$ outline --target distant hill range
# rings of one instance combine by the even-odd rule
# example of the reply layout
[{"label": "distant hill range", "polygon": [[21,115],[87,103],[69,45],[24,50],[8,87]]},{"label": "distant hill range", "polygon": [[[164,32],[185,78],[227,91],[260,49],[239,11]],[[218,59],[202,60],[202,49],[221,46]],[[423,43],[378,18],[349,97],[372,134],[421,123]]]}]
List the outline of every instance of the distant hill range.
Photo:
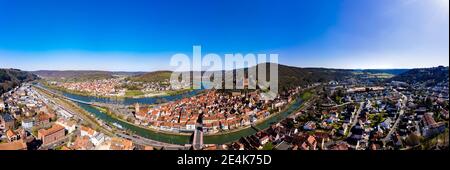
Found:
[{"label": "distant hill range", "polygon": [[23,71],[16,69],[0,69],[0,94],[2,94],[21,84],[25,82],[35,80],[39,78],[35,75],[29,72]]},{"label": "distant hill range", "polygon": [[[279,84],[283,88],[287,88],[296,86],[301,85],[305,85],[317,82],[328,82],[332,80],[342,80],[347,77],[352,75],[352,70],[337,69],[315,68],[304,68],[294,67],[283,65],[278,65],[279,80]],[[170,79],[172,72],[170,71],[157,71],[135,76],[128,78],[132,81],[149,82],[157,82],[164,81]],[[225,80],[225,73],[230,71],[221,71],[224,75],[223,77]],[[265,63],[268,70],[269,68],[269,63]],[[236,75],[236,70],[233,70],[233,75]],[[245,71],[249,70],[246,67],[244,70]],[[260,64],[254,67],[258,68]]]},{"label": "distant hill range", "polygon": [[[432,80],[435,82],[439,82],[445,79],[448,79],[448,67],[438,67],[422,69],[342,69],[320,68],[304,68],[282,65],[278,64],[278,68],[280,89],[285,89],[297,86],[301,86],[316,83],[321,83],[328,82],[333,80],[338,81],[356,77],[355,73],[362,74],[386,74],[391,75],[385,81],[403,81],[409,83],[419,81],[427,81]],[[127,80],[138,82],[161,82],[169,80],[173,71],[138,72],[119,72],[97,71],[35,71],[33,73],[43,78],[51,79],[53,78],[80,81],[111,78],[115,76],[127,76]],[[269,67],[269,63],[265,63],[268,69]],[[254,66],[258,68],[261,64]],[[233,70],[234,74],[237,70]],[[247,70],[248,68],[243,69]]]},{"label": "distant hill range", "polygon": [[398,75],[408,71],[411,69],[354,69],[354,71],[368,73],[374,74],[385,73],[394,75]]},{"label": "distant hill range", "polygon": [[91,80],[106,79],[113,78],[112,73],[107,71],[56,71],[46,70],[42,70],[40,71],[34,71],[33,73],[43,78],[48,79],[61,79],[71,81],[84,81]]},{"label": "distant hill range", "polygon": [[72,81],[83,81],[94,80],[109,79],[114,77],[115,76],[132,76],[144,74],[147,72],[117,72],[103,71],[99,71],[79,70],[81,71],[75,70],[60,71],[48,70],[39,70],[41,71],[37,71],[31,72],[43,78],[51,80],[54,79]]},{"label": "distant hill range", "polygon": [[412,69],[403,73],[400,74],[390,79],[390,81],[399,81],[409,83],[411,84],[416,83],[427,83],[427,85],[434,85],[437,83],[444,82],[449,80],[449,67],[439,66],[440,67],[424,68],[420,68]]},{"label": "distant hill range", "polygon": [[[340,81],[348,78],[352,76],[353,71],[346,69],[340,69],[318,68],[304,68],[282,65],[278,65],[279,85],[279,90],[286,90],[298,86],[304,86],[315,83],[326,83],[332,81]],[[267,69],[270,66],[266,65]]]},{"label": "distant hill range", "polygon": [[162,82],[167,81],[170,79],[172,72],[173,71],[156,71],[154,72],[150,72],[142,74],[137,74],[128,78],[127,79],[131,81],[140,82]]},{"label": "distant hill range", "polygon": [[[101,79],[106,79],[114,77],[114,75],[120,75],[129,76],[127,79],[131,81],[142,82],[160,82],[169,80],[172,73],[172,71],[139,72],[119,72],[97,71],[60,71],[43,70],[39,71],[31,72],[43,78],[48,79],[62,79],[70,81],[81,81]],[[352,75],[353,70],[339,69],[315,68],[302,68],[283,65],[278,65],[279,77],[279,83],[282,87],[287,88],[300,85],[305,85],[317,82],[327,82],[333,80],[342,80]],[[268,63],[265,63],[269,69]]]}]

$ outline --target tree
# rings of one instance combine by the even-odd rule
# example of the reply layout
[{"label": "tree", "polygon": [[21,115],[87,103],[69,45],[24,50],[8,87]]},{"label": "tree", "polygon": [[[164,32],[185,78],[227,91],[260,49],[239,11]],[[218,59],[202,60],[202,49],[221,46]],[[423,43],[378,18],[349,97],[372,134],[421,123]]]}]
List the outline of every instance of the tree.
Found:
[{"label": "tree", "polygon": [[433,100],[432,102],[431,98],[427,97],[425,100],[425,104],[427,108],[432,108],[433,104]]},{"label": "tree", "polygon": [[274,146],[273,146],[272,142],[270,142],[266,143],[263,147],[262,150],[273,150]]},{"label": "tree", "polygon": [[415,146],[420,144],[420,137],[417,135],[413,133],[414,134],[411,134],[407,137],[406,142],[407,145],[411,146]]}]

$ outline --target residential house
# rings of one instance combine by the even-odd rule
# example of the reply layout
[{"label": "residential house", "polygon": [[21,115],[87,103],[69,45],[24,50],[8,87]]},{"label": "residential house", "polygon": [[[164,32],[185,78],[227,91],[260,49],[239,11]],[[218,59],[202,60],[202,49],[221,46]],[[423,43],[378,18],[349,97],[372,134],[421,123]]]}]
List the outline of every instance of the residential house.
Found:
[{"label": "residential house", "polygon": [[7,143],[0,143],[0,150],[27,150],[27,146],[25,142],[22,140],[18,140],[16,141],[15,141]]},{"label": "residential house", "polygon": [[258,140],[260,140],[260,144],[263,145],[264,145],[268,142],[269,142],[270,137],[267,135],[263,136],[263,137]]},{"label": "residential house", "polygon": [[76,130],[76,122],[70,120],[62,119],[63,118],[59,119],[56,122],[56,124],[58,124],[64,127],[65,130],[69,133],[71,133]]},{"label": "residential house", "polygon": [[217,117],[215,116],[207,116],[209,117],[204,117],[203,119],[203,123],[209,124],[207,123],[214,123],[212,122],[217,121]]},{"label": "residential house", "polygon": [[304,129],[310,131],[311,130],[315,130],[316,128],[316,123],[312,121],[308,121],[303,127]]},{"label": "residential house", "polygon": [[35,125],[37,126],[46,127],[49,125],[50,121],[50,116],[47,114],[43,112],[40,112],[37,116],[35,121]]},{"label": "residential house", "polygon": [[442,109],[441,114],[443,118],[448,120],[449,118],[449,111],[445,110],[443,110]]},{"label": "residential house", "polygon": [[313,136],[309,136],[307,139],[307,143],[310,147],[311,150],[316,150],[317,148],[317,141],[315,137]]},{"label": "residential house", "polygon": [[392,121],[391,118],[390,119],[389,117],[385,119],[385,122],[384,120],[381,124],[380,122],[380,127],[384,129],[385,130],[387,130],[391,128]]},{"label": "residential house", "polygon": [[216,131],[217,133],[220,128],[220,122],[218,121],[216,121],[212,123],[212,127],[214,134]]},{"label": "residential house", "polygon": [[172,127],[172,123],[168,122],[162,122],[160,125],[160,130],[167,131],[171,131]]},{"label": "residential house", "polygon": [[0,116],[0,129],[4,129],[6,130],[10,129],[14,129],[15,125],[15,119],[11,116],[12,115],[7,113]]},{"label": "residential house", "polygon": [[11,129],[8,129],[6,132],[6,136],[9,142],[15,141],[20,139],[20,135]]},{"label": "residential house", "polygon": [[292,146],[292,145],[284,141],[281,142],[275,146],[275,149],[280,150],[287,150],[293,147]]},{"label": "residential house", "polygon": [[194,131],[195,129],[195,125],[197,124],[193,121],[188,121],[190,122],[187,122],[186,126],[186,130],[190,131]]},{"label": "residential house", "polygon": [[429,113],[425,113],[422,120],[422,126],[423,124],[422,132],[423,136],[427,137],[431,137],[437,134],[442,133],[445,131],[445,124],[442,122],[437,123],[434,119],[433,117],[433,113],[431,112],[427,112]]},{"label": "residential house", "polygon": [[71,146],[72,149],[77,150],[89,150],[93,148],[94,148],[94,144],[91,142],[89,137],[87,136],[78,136],[75,140],[74,144],[72,145],[74,146]]},{"label": "residential house", "polygon": [[22,127],[27,130],[31,130],[33,128],[34,124],[34,123],[33,119],[23,119],[21,122]]},{"label": "residential house", "polygon": [[85,126],[81,126],[80,131],[80,135],[83,136],[88,136],[90,138],[94,136],[96,134],[94,133],[98,133],[96,131],[90,128]]},{"label": "residential house", "polygon": [[134,145],[133,145],[132,141],[122,138],[119,138],[113,137],[115,138],[112,138],[110,142],[111,142],[110,149],[113,150],[132,150],[134,149]]},{"label": "residential house", "polygon": [[90,138],[91,142],[96,146],[97,146],[104,142],[105,138],[105,135],[102,133],[96,133],[95,135]]},{"label": "residential house", "polygon": [[250,118],[246,116],[247,117],[242,118],[240,122],[241,126],[249,126],[251,124],[250,119]]},{"label": "residential house", "polygon": [[220,125],[222,130],[228,130],[229,129],[229,125],[227,121],[220,121]]},{"label": "residential house", "polygon": [[0,112],[4,110],[5,109],[5,105],[3,101],[1,99],[0,102]]},{"label": "residential house", "polygon": [[339,143],[338,143],[330,147],[330,150],[349,150],[349,144],[345,142],[341,142]]},{"label": "residential house", "polygon": [[203,130],[204,132],[208,132],[208,133],[212,131],[213,130],[212,127],[213,127],[212,123],[207,123],[203,125]]}]

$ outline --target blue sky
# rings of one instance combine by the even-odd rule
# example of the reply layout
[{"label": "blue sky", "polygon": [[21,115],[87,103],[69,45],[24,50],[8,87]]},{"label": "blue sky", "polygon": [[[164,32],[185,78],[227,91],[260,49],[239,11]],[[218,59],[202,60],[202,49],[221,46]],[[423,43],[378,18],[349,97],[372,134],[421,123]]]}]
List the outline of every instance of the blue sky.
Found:
[{"label": "blue sky", "polygon": [[62,70],[103,70],[148,71],[163,69],[173,69],[169,65],[170,56],[180,52],[190,54],[194,45],[201,45],[203,53],[213,52],[218,54],[233,53],[279,53],[279,63],[303,67],[362,68],[407,68],[449,65],[449,7],[448,0],[301,0],[288,1],[248,0],[126,0],[39,0],[0,0],[0,68],[17,68],[27,70],[53,69]]}]

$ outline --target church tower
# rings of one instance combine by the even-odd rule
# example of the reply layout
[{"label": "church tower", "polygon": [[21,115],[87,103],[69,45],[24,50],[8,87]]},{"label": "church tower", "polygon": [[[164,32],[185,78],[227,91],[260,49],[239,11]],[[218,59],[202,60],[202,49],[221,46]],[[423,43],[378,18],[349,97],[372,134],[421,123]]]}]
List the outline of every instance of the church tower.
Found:
[{"label": "church tower", "polygon": [[136,103],[135,106],[135,113],[139,113],[140,109],[140,107],[139,103]]}]

